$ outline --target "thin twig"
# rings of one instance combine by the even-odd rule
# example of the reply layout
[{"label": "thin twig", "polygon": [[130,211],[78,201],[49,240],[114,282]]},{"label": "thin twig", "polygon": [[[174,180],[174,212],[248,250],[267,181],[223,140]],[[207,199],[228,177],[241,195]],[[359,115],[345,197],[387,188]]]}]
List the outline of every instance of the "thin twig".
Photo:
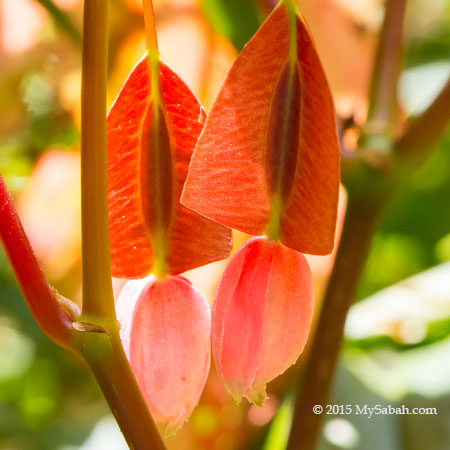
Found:
[{"label": "thin twig", "polygon": [[386,7],[385,16],[378,44],[371,84],[368,118],[365,131],[369,134],[377,134],[389,132],[396,107],[396,95],[398,78],[400,70],[401,57],[403,37],[403,23],[407,0],[388,0]]},{"label": "thin twig", "polygon": [[120,342],[112,291],[108,221],[107,151],[106,142],[106,91],[108,35],[108,0],[86,0],[84,4],[82,102],[81,160],[82,170],[82,237],[83,259],[83,313],[80,319],[85,323],[77,326],[78,333],[76,337],[79,350],[89,364],[97,380],[130,448],[134,450],[163,450],[165,447],[134,377]]},{"label": "thin twig", "polygon": [[313,409],[315,405],[325,405],[330,388],[342,340],[346,315],[355,295],[359,280],[370,246],[371,239],[373,235],[383,202],[380,200],[377,204],[361,201],[349,204],[339,249],[323,303],[322,310],[312,346],[301,388],[298,393],[287,450],[311,450],[315,448],[321,420],[320,414],[314,414]]},{"label": "thin twig", "polygon": [[410,121],[403,134],[394,145],[394,149],[398,155],[413,165],[419,164],[430,155],[437,141],[444,131],[450,122],[450,77],[447,83],[430,106],[420,115]]},{"label": "thin twig", "polygon": [[[323,406],[329,393],[342,340],[346,316],[355,296],[360,276],[369,251],[371,241],[383,206],[390,193],[390,189],[383,189],[378,193],[372,189],[357,191],[350,188],[345,222],[336,259],[327,289],[301,387],[298,393],[288,444],[288,450],[313,450],[319,435],[321,416],[312,410],[315,405]],[[367,139],[379,135],[390,135],[396,112],[395,92],[397,87],[403,32],[403,21],[407,0],[388,0],[376,56],[372,81],[368,121],[364,131]],[[384,177],[383,172],[374,170],[376,181]]]}]

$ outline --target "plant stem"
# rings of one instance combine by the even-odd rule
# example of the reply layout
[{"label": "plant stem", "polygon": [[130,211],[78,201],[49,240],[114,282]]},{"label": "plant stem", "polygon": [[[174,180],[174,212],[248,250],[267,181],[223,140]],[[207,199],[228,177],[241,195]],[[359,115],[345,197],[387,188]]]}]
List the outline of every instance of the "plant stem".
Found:
[{"label": "plant stem", "polygon": [[151,98],[153,109],[154,121],[158,122],[159,110],[161,102],[160,82],[159,63],[160,58],[159,54],[154,13],[152,0],[143,0],[144,19],[145,23],[146,46],[150,67],[151,75],[150,73],[151,89],[150,98]]},{"label": "plant stem", "polygon": [[[342,340],[346,316],[355,296],[360,276],[370,248],[370,244],[383,206],[390,194],[393,186],[389,177],[385,177],[382,172],[365,167],[364,161],[357,161],[354,169],[364,175],[358,180],[366,184],[362,186],[352,186],[352,179],[348,191],[348,203],[345,221],[337,255],[324,299],[308,362],[305,369],[305,375],[298,393],[287,450],[314,450],[320,430],[321,415],[313,412],[314,405],[324,405],[329,392]],[[402,43],[403,21],[407,0],[388,0],[374,65],[368,119],[360,145],[387,152],[392,148],[391,134],[397,111],[395,102]]]},{"label": "plant stem", "polygon": [[[146,46],[150,70],[150,100],[148,108],[152,115],[152,126],[154,130],[159,130],[166,125],[164,115],[165,107],[161,89],[160,70],[160,58],[158,47],[155,20],[152,0],[143,0],[146,38]],[[161,278],[167,275],[167,254],[168,250],[167,233],[167,226],[164,222],[161,212],[165,206],[160,202],[163,201],[158,194],[157,197],[158,206],[156,208],[157,213],[154,218],[156,223],[154,232],[148,234],[148,240],[152,243],[154,263],[152,273]],[[161,153],[171,152],[171,150],[160,145],[159,136],[159,131],[155,131],[153,135],[154,142],[150,151],[154,152],[153,156],[156,166],[161,168]],[[161,171],[156,169],[155,178],[153,182],[158,186],[162,184]],[[172,154],[172,165],[174,163]],[[164,183],[169,182],[166,179]]]},{"label": "plant stem", "polygon": [[83,312],[82,319],[88,322],[74,322],[73,327],[79,331],[76,336],[79,351],[89,364],[131,449],[144,450],[165,448],[121,346],[115,312],[111,278],[109,241],[107,171],[106,126],[107,34],[108,0],[85,0],[84,16],[83,67],[82,90],[82,225],[83,269]]},{"label": "plant stem", "polygon": [[433,149],[436,142],[450,122],[450,78],[444,87],[430,106],[420,115],[412,120],[403,134],[394,145],[395,152],[402,158],[407,160],[408,164],[416,166],[429,156]]},{"label": "plant stem", "polygon": [[108,226],[107,153],[106,144],[106,88],[107,70],[108,0],[86,0],[84,8],[82,92],[81,143],[82,228],[83,290],[83,314],[90,317],[115,319],[114,303],[112,291]]},{"label": "plant stem", "polygon": [[[338,252],[322,306],[322,310],[302,384],[298,394],[287,450],[309,450],[314,449],[318,436],[322,415],[313,413],[314,404],[324,406],[329,392],[342,340],[346,316],[355,295],[359,280],[369,249],[371,240],[384,205],[390,196],[395,185],[388,180],[374,189],[350,190],[346,217]],[[413,120],[403,135],[395,145],[394,149],[403,158],[403,162],[409,166],[411,162],[422,163],[430,154],[434,144],[449,123],[450,115],[450,80],[430,107],[420,116]],[[402,166],[394,176],[398,179],[402,173]],[[383,175],[373,173],[377,180]],[[361,196],[360,191],[367,193]]]},{"label": "plant stem", "polygon": [[400,68],[402,44],[404,15],[406,8],[407,0],[388,0],[386,7],[385,16],[378,44],[371,84],[368,118],[366,126],[368,134],[383,134],[391,132],[393,123],[392,119],[395,113],[397,84]]},{"label": "plant stem", "polygon": [[158,54],[158,45],[157,40],[156,27],[154,17],[153,3],[152,0],[143,0],[144,17],[145,23],[146,45],[148,51]]},{"label": "plant stem", "polygon": [[283,0],[286,6],[289,24],[289,60],[292,70],[297,64],[298,57],[297,38],[297,21],[298,7],[296,2],[292,0]]},{"label": "plant stem", "polygon": [[327,399],[342,340],[346,315],[355,295],[359,279],[370,248],[370,244],[383,203],[380,199],[377,203],[360,201],[355,202],[350,198],[338,252],[322,306],[321,314],[312,345],[310,355],[301,387],[298,393],[287,450],[314,450],[318,436],[321,420],[321,415],[312,413],[314,405],[324,405]]},{"label": "plant stem", "polygon": [[14,207],[12,199],[0,175],[0,235],[10,262],[14,271],[23,295],[35,320],[48,337],[60,346],[67,348],[71,348],[72,330],[72,318],[58,302],[55,293],[48,284],[34,254],[17,213]]},{"label": "plant stem", "polygon": [[129,366],[118,336],[118,333],[114,332],[110,335],[105,333],[83,332],[79,334],[81,352],[91,368],[115,417],[130,448],[136,450],[164,450],[165,446],[151,417]]}]

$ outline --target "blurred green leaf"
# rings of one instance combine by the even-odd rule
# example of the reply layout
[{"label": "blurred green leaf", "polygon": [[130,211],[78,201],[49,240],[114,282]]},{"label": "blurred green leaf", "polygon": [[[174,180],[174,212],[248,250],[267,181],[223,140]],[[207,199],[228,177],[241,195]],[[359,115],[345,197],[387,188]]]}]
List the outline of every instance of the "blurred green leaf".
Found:
[{"label": "blurred green leaf", "polygon": [[37,359],[25,379],[24,388],[21,401],[21,410],[27,425],[33,428],[40,428],[49,421],[56,410],[60,394],[60,380],[56,369],[53,363],[45,359]]},{"label": "blurred green leaf", "polygon": [[450,318],[437,321],[427,324],[425,336],[420,341],[415,343],[401,342],[387,335],[377,335],[359,339],[345,339],[345,347],[351,350],[360,350],[366,352],[382,348],[390,348],[398,350],[409,350],[433,344],[449,337],[450,335]]},{"label": "blurred green leaf", "polygon": [[440,60],[447,62],[450,54],[450,34],[449,32],[450,20],[446,21],[448,22],[435,29],[431,35],[427,34],[425,36],[417,36],[410,44],[407,48],[405,66],[410,67],[421,65]]},{"label": "blurred green leaf", "polygon": [[52,0],[37,0],[49,13],[52,17],[55,22],[58,26],[72,41],[77,47],[81,48],[82,44],[82,36],[80,32],[76,27],[71,20],[61,9],[56,6]]},{"label": "blurred green leaf", "polygon": [[436,245],[435,249],[435,253],[436,257],[439,262],[443,262],[450,261],[450,233],[449,233],[439,240]]},{"label": "blurred green leaf", "polygon": [[396,282],[406,277],[425,270],[442,261],[436,255],[436,246],[439,241],[450,232],[450,210],[449,206],[450,189],[450,129],[443,137],[441,141],[426,163],[410,177],[402,179],[398,190],[386,209],[383,219],[373,243],[370,255],[362,277],[358,293],[358,300],[367,297],[375,292]]},{"label": "blurred green leaf", "polygon": [[403,279],[420,271],[424,265],[424,251],[420,242],[413,237],[406,234],[387,234],[379,233],[375,236],[372,247],[372,250],[366,265],[364,283],[365,281],[365,289],[361,289],[360,296],[367,296],[386,286],[391,285]]},{"label": "blurred green leaf", "polygon": [[271,423],[263,450],[283,450],[286,448],[289,432],[291,425],[293,410],[293,398],[289,395],[284,401],[278,411]]},{"label": "blurred green leaf", "polygon": [[405,352],[388,349],[382,349],[369,352],[352,350],[345,353],[345,364],[360,380],[374,391],[388,399],[399,400],[409,393],[414,393],[429,397],[435,397],[450,394],[450,337],[439,342]]},{"label": "blurred green leaf", "polygon": [[386,288],[352,306],[347,317],[345,332],[346,336],[346,349],[368,352],[378,349],[410,350],[435,344],[450,337],[450,293],[448,280],[450,279],[450,263],[444,263],[406,279],[392,286]]},{"label": "blurred green leaf", "polygon": [[[22,334],[12,326],[6,318],[0,316],[0,385],[6,381],[13,379],[23,374],[28,368],[34,359],[35,349],[34,343],[27,337]],[[0,390],[0,399],[2,393]]]},{"label": "blurred green leaf", "polygon": [[244,46],[256,32],[262,22],[261,14],[257,6],[253,0],[201,0],[200,4],[204,15],[209,22],[216,33],[225,37],[233,44],[238,51],[241,51]]}]

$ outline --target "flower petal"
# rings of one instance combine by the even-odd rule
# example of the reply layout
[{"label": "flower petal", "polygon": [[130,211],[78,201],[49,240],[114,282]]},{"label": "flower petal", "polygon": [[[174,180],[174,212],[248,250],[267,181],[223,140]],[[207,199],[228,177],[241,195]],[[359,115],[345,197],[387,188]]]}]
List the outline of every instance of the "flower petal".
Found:
[{"label": "flower petal", "polygon": [[252,238],[246,242],[231,260],[220,283],[213,306],[212,321],[212,341],[214,361],[219,375],[225,386],[235,400],[239,402],[243,395],[260,406],[266,400],[265,385],[295,362],[302,351],[308,336],[312,317],[313,301],[313,290],[311,273],[303,255],[280,244],[261,238]]},{"label": "flower petal", "polygon": [[208,304],[202,295],[186,280],[180,277],[169,277],[163,280],[157,280],[153,276],[146,279],[128,282],[121,293],[116,307],[118,319],[121,325],[121,339],[134,374],[155,421],[166,426],[166,432],[176,431],[188,418],[199,399],[208,375],[210,364],[210,313]]},{"label": "flower petal", "polygon": [[301,254],[282,245],[272,245],[271,252],[272,260],[271,267],[266,286],[264,319],[261,357],[253,386],[260,386],[264,388],[266,383],[282,373],[295,363],[304,348],[309,334],[313,312],[313,283],[311,271],[305,257]]},{"label": "flower petal", "polygon": [[259,237],[250,240],[233,256],[226,269],[217,291],[213,307],[213,323],[212,344],[216,367],[219,375],[232,397],[239,403],[244,392],[251,387],[257,372],[261,354],[264,312],[264,299],[267,281],[271,263],[270,256],[259,244]]}]

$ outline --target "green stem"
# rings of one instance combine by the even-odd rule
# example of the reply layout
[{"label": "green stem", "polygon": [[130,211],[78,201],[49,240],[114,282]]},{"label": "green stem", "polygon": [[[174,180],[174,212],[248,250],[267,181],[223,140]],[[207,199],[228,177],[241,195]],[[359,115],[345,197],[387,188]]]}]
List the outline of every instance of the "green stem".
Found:
[{"label": "green stem", "polygon": [[82,196],[82,239],[83,261],[83,316],[115,320],[114,302],[112,291],[108,226],[107,156],[106,141],[106,101],[108,0],[86,0],[84,10],[84,26],[82,92],[81,140]]},{"label": "green stem", "polygon": [[165,446],[149,413],[145,402],[129,366],[118,336],[118,331],[114,330],[110,335],[104,332],[93,332],[85,331],[79,333],[79,345],[81,353],[88,363],[92,370],[130,448],[136,450],[164,450]]},{"label": "green stem", "polygon": [[82,229],[83,265],[83,322],[75,322],[73,327],[77,330],[76,341],[80,352],[89,364],[131,449],[144,450],[165,448],[121,346],[115,312],[111,279],[108,216],[106,125],[107,36],[108,10],[108,0],[85,0],[84,16],[83,68],[82,89]]},{"label": "green stem", "polygon": [[[153,6],[152,0],[143,0],[144,17],[145,21],[146,47],[150,68],[150,77],[151,87],[149,108],[152,108],[152,125],[155,130],[159,130],[165,119],[160,113],[165,109],[161,91],[160,70],[160,57],[158,47],[157,37]],[[168,249],[167,238],[167,227],[162,218],[160,212],[164,207],[160,201],[160,196],[156,195],[158,203],[156,222],[156,228],[152,234],[147,237],[152,242],[154,263],[152,273],[161,278],[167,275],[167,253]],[[155,152],[154,156],[156,167],[160,167],[161,157],[160,152],[171,151],[169,149],[162,147],[159,141],[159,132],[155,131],[153,138],[154,144],[151,151]],[[157,169],[154,182],[157,187],[164,183],[168,183],[172,180],[162,180],[161,172]]]},{"label": "green stem", "polygon": [[159,112],[159,107],[161,99],[160,90],[159,67],[159,55],[156,28],[154,16],[153,4],[152,0],[143,0],[146,42],[146,48],[149,60],[151,73],[151,97],[153,104],[153,113],[157,116]]},{"label": "green stem", "polygon": [[388,135],[392,132],[393,124],[393,119],[396,113],[396,97],[397,85],[400,68],[403,38],[403,26],[407,0],[388,0],[386,7],[385,16],[378,44],[371,84],[368,118],[365,130],[369,135]]},{"label": "green stem", "polygon": [[[275,193],[271,200],[271,205],[270,218],[265,233],[270,240],[279,241],[280,235],[281,217],[283,213],[283,200],[281,192],[282,174],[285,170],[286,161],[285,150],[286,140],[287,122],[285,120],[282,133],[284,144],[281,144],[279,150],[281,157],[281,162],[274,188]],[[297,27],[298,8],[294,0],[282,0],[279,5],[284,4],[287,10],[289,25],[289,51],[288,55],[289,65],[289,72],[288,89],[286,97],[292,100],[294,88],[294,77],[298,75],[297,69],[298,59]],[[287,104],[291,104],[290,100]]]},{"label": "green stem", "polygon": [[297,27],[298,7],[295,0],[282,0],[285,4],[287,11],[289,23],[289,60],[291,67],[297,64],[298,57],[297,38]]},{"label": "green stem", "polygon": [[152,51],[157,54],[158,52],[158,48],[156,28],[154,17],[153,2],[152,0],[143,0],[144,17],[145,23],[146,44],[147,50]]}]

